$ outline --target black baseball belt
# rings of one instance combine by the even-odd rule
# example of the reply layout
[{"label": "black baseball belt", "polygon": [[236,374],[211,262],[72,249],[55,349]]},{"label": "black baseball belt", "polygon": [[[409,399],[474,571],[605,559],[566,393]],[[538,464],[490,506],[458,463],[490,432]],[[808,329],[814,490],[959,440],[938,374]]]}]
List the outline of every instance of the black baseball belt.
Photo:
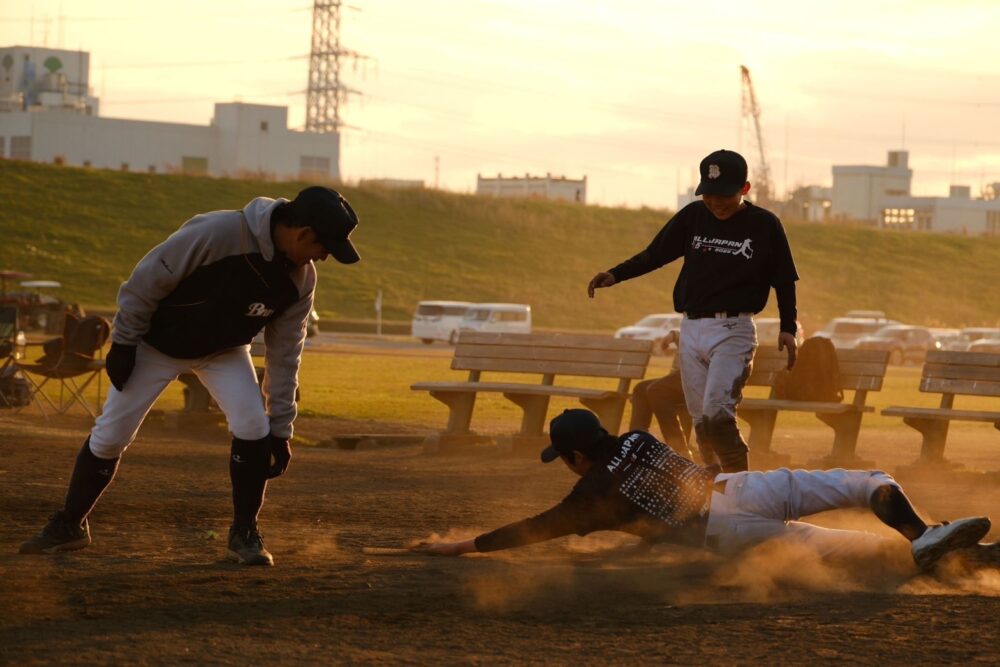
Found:
[{"label": "black baseball belt", "polygon": [[723,318],[736,318],[745,315],[751,315],[753,313],[737,311],[688,311],[685,314],[688,319]]}]

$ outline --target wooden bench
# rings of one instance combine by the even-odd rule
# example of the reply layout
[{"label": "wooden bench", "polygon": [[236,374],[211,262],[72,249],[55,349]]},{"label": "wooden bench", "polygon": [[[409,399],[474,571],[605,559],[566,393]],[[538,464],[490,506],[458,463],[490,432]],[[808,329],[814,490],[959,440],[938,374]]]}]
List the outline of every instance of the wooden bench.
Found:
[{"label": "wooden bench", "polygon": [[881,415],[902,417],[904,422],[922,434],[922,444],[920,456],[912,467],[918,468],[960,467],[957,463],[949,462],[943,457],[949,425],[953,421],[991,422],[1000,430],[1000,411],[978,411],[953,409],[955,395],[1000,397],[1000,354],[965,352],[932,351],[927,354],[919,387],[920,392],[941,393],[940,406],[935,408],[893,406],[883,410]]},{"label": "wooden bench", "polygon": [[[550,397],[573,397],[595,412],[609,433],[618,433],[631,382],[644,376],[651,352],[651,342],[594,336],[561,334],[512,334],[467,332],[460,333],[451,366],[453,370],[470,371],[465,382],[422,382],[411,385],[413,391],[425,391],[449,407],[448,427],[439,435],[430,437],[425,444],[429,452],[457,448],[487,439],[470,432],[470,425],[476,398],[479,393],[500,393],[523,410],[520,431],[510,439],[514,451],[536,449],[545,442],[544,432]],[[556,377],[562,375],[618,379],[616,389],[595,389],[555,385]],[[480,376],[484,372],[533,374],[541,377],[534,382],[485,382]]]},{"label": "wooden bench", "polygon": [[745,398],[739,406],[736,414],[750,424],[749,444],[752,468],[765,469],[790,465],[790,456],[773,452],[771,445],[777,414],[783,411],[810,412],[834,430],[834,439],[831,452],[827,457],[807,463],[810,467],[823,468],[839,467],[868,468],[873,467],[873,462],[860,460],[855,453],[863,414],[875,410],[866,403],[868,392],[881,390],[890,352],[873,350],[837,350],[841,390],[854,392],[853,397],[846,395],[842,403],[793,401],[774,398],[774,383],[779,371],[787,367],[787,353],[768,345],[757,349],[747,386],[768,386],[772,388],[770,397],[766,399]]}]

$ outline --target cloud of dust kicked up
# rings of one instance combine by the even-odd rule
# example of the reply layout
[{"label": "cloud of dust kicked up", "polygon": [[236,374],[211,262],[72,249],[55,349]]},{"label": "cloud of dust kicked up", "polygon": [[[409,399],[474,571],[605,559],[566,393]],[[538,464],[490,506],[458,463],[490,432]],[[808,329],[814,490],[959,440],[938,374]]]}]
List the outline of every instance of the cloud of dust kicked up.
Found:
[{"label": "cloud of dust kicked up", "polygon": [[[663,545],[648,551],[638,550],[634,536],[610,532],[561,540],[544,545],[484,555],[490,566],[470,572],[465,584],[478,609],[500,612],[551,605],[586,604],[587,598],[614,595],[642,598],[674,605],[780,602],[805,598],[818,593],[892,593],[908,595],[975,595],[1000,597],[1000,565],[974,568],[961,553],[945,558],[933,575],[918,573],[906,542],[896,535],[837,562],[824,560],[804,545],[775,540],[728,559],[707,551]],[[480,533],[466,529],[451,529],[444,535],[433,534],[419,541],[459,541]],[[867,519],[838,519],[838,528],[871,529]]]}]

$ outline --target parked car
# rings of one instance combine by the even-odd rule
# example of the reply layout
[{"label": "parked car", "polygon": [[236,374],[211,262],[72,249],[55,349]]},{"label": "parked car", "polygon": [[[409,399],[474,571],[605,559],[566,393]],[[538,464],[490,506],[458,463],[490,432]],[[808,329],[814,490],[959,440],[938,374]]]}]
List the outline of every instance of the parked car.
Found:
[{"label": "parked car", "polygon": [[973,352],[985,353],[1000,354],[1000,337],[995,338],[982,338],[970,344],[968,351]]},{"label": "parked car", "polygon": [[947,345],[952,341],[957,339],[960,335],[960,330],[952,328],[931,328],[930,330],[935,340],[939,344],[937,349],[947,349]]},{"label": "parked car", "polygon": [[[814,335],[829,338],[836,348],[843,349],[853,349],[859,339],[866,335],[873,334],[888,323],[869,318],[859,318],[839,317],[833,319]],[[888,324],[899,324],[896,322],[890,322]]]},{"label": "parked car", "polygon": [[636,323],[619,329],[615,332],[614,337],[619,338],[654,341],[653,349],[654,353],[661,351],[661,341],[671,330],[680,329],[683,315],[675,313],[660,313],[646,316]]},{"label": "parked car", "polygon": [[962,329],[958,338],[949,342],[945,348],[949,351],[968,351],[972,343],[982,339],[991,339],[1000,338],[1000,329],[996,328],[980,327],[970,327]]},{"label": "parked car", "polygon": [[887,324],[891,321],[887,317],[884,311],[878,310],[850,310],[843,316],[847,318],[870,319]]},{"label": "parked car", "polygon": [[[780,318],[768,317],[762,317],[754,319],[757,333],[758,345],[762,342],[770,344],[777,341],[780,330]],[[801,322],[796,321],[797,327],[796,336],[796,340],[799,346],[803,343],[805,338],[804,329]]]},{"label": "parked car", "polygon": [[460,324],[460,331],[471,331],[509,333],[521,333],[530,334],[532,326],[531,311],[530,305],[524,304],[502,303],[480,303],[471,305],[465,313]]},{"label": "parked car", "polygon": [[889,363],[898,365],[911,361],[919,364],[924,360],[929,350],[938,349],[940,345],[934,338],[930,330],[926,327],[905,325],[889,325],[880,329],[873,334],[860,337],[855,345],[855,349],[884,350],[890,352]]},{"label": "parked car", "polygon": [[473,303],[461,301],[420,301],[412,318],[411,329],[412,336],[419,339],[425,344],[432,344],[435,340],[446,341],[454,345],[464,316]]}]

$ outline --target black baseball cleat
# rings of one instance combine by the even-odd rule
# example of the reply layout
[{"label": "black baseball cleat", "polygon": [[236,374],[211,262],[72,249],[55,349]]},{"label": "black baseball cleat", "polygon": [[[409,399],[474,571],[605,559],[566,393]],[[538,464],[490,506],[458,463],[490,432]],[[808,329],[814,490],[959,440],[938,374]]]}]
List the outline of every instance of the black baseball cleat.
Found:
[{"label": "black baseball cleat", "polygon": [[973,546],[988,533],[991,527],[991,521],[985,517],[972,517],[960,519],[947,523],[929,526],[921,536],[912,542],[911,549],[914,560],[921,569],[926,570],[932,569],[939,559],[948,552]]},{"label": "black baseball cleat", "polygon": [[89,527],[87,520],[81,525],[66,516],[63,511],[57,511],[50,517],[49,521],[39,534],[23,543],[18,550],[20,554],[49,554],[82,549],[88,546],[91,542]]},{"label": "black baseball cleat", "polygon": [[266,566],[273,566],[273,557],[264,547],[262,537],[256,527],[251,528],[232,526],[229,532],[227,555],[228,559],[243,565]]}]

